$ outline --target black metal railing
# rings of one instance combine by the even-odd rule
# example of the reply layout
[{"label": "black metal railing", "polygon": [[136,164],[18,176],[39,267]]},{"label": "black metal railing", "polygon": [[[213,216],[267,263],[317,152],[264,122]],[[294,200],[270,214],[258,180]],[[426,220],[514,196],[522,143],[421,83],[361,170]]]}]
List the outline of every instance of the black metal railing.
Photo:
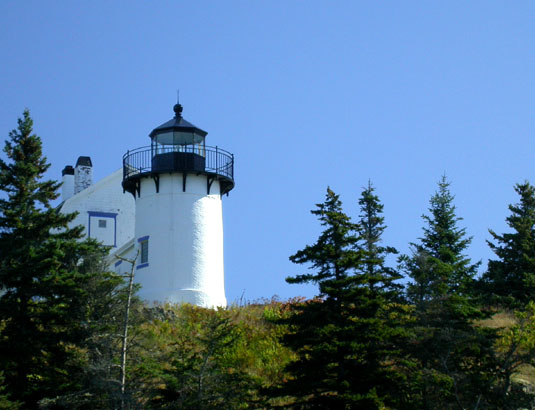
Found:
[{"label": "black metal railing", "polygon": [[203,172],[216,175],[233,181],[234,161],[233,154],[217,147],[194,145],[174,145],[172,146],[160,146],[156,147],[152,146],[141,147],[127,152],[123,157],[123,181],[136,176],[144,174],[179,171],[190,171]]}]

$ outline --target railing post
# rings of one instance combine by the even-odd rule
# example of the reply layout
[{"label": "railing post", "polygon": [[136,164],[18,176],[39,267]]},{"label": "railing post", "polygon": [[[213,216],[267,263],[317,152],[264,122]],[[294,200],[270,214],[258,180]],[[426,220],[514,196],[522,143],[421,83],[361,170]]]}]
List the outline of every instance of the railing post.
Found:
[{"label": "railing post", "polygon": [[127,153],[123,161],[123,178],[129,176],[128,168],[127,166],[127,162],[129,158],[129,150],[127,150]]},{"label": "railing post", "polygon": [[216,173],[219,173],[218,158],[219,160],[218,151],[218,146],[214,147],[216,148]]}]

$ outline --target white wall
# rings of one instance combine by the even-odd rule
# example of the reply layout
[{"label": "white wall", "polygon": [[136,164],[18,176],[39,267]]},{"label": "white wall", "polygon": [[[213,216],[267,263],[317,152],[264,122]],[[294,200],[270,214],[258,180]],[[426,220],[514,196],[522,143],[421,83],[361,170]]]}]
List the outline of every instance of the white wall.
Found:
[{"label": "white wall", "polygon": [[160,174],[159,193],[156,193],[156,186],[153,178],[143,178],[141,182],[140,197],[136,199],[136,218],[135,245],[139,247],[138,242],[140,238],[149,236],[149,261],[145,266],[138,263],[135,280],[142,285],[140,298],[150,301],[186,302],[207,307],[226,305],[224,286],[222,206],[218,180],[212,183],[210,195],[207,194],[207,175],[187,175],[186,192],[183,192],[183,181],[182,174]]},{"label": "white wall", "polygon": [[[122,180],[122,170],[118,170],[102,180],[92,185],[65,201],[61,209],[64,213],[78,212],[77,217],[71,222],[69,226],[83,225],[85,234],[100,241],[105,245],[119,248],[134,237],[135,221],[135,202],[131,194],[123,192],[121,184]],[[106,227],[99,227],[99,221],[106,221]]]}]

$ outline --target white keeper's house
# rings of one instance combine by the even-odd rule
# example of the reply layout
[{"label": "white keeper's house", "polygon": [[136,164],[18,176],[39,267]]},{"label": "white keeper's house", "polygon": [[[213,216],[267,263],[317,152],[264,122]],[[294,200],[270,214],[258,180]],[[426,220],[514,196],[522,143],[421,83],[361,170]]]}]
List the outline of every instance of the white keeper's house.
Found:
[{"label": "white keeper's house", "polygon": [[178,103],[174,107],[175,117],[156,128],[149,135],[151,145],[127,151],[123,158],[123,168],[95,183],[92,182],[92,161],[87,155],[79,157],[75,167],[67,165],[63,171],[61,212],[79,212],[71,226],[82,225],[87,236],[95,239],[110,247],[110,269],[118,273],[130,272],[131,265],[120,258],[135,260],[135,279],[141,286],[139,297],[150,302],[185,302],[207,307],[226,306],[224,283],[222,199],[234,186],[234,159],[232,154],[218,147],[207,146],[205,140],[207,133],[182,118],[182,106]]}]

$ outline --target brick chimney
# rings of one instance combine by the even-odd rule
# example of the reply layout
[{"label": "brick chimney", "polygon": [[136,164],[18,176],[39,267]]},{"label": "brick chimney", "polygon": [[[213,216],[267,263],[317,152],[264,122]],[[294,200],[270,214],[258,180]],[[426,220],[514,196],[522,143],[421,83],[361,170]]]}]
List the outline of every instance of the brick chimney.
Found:
[{"label": "brick chimney", "polygon": [[91,160],[89,156],[80,156],[77,161],[74,172],[74,194],[77,194],[91,185],[92,185],[92,164]]}]

